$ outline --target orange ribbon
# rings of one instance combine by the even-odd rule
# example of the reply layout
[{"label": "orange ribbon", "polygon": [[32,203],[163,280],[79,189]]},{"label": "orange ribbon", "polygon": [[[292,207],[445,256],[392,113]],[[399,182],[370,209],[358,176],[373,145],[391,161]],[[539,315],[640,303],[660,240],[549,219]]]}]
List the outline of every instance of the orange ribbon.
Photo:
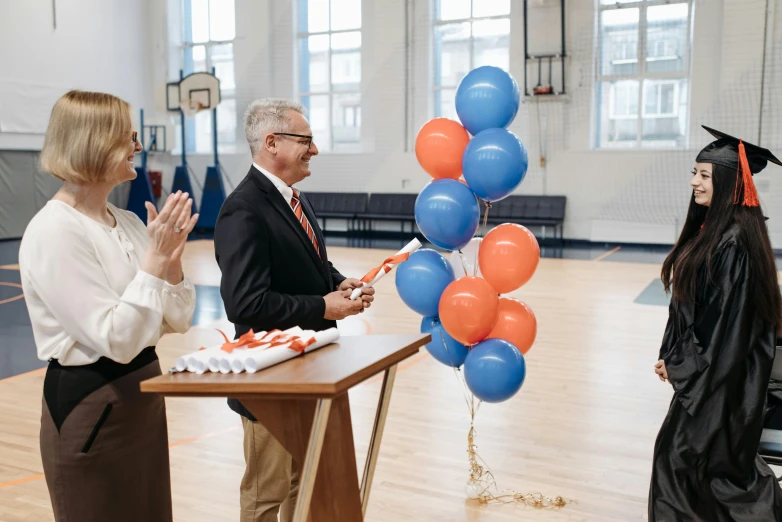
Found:
[{"label": "orange ribbon", "polygon": [[395,265],[407,260],[409,257],[410,253],[405,253],[403,254],[398,254],[390,257],[384,260],[381,265],[369,271],[361,280],[363,282],[367,284],[371,282],[381,271],[388,273],[394,268],[388,265]]},{"label": "orange ribbon", "polygon": [[306,341],[299,338],[293,341],[289,347],[289,349],[296,351],[298,353],[303,353],[307,347],[311,345],[316,341],[315,337],[312,337]]},{"label": "orange ribbon", "polygon": [[[269,332],[264,336],[263,340],[255,339],[255,332],[251,329],[242,335],[235,341],[231,342],[223,331],[217,330],[223,337],[225,342],[219,349],[231,354],[234,349],[242,347],[251,348],[267,345],[266,349],[280,346],[291,342],[289,348],[299,353],[303,353],[306,348],[315,342],[315,336],[307,340],[303,340],[296,335],[286,334],[279,330],[273,330]],[[202,346],[199,350],[206,350]]]},{"label": "orange ribbon", "polygon": [[255,333],[251,328],[248,332],[241,335],[236,341],[232,342],[228,341],[228,338],[224,333],[223,336],[227,342],[220,347],[221,350],[227,353],[232,353],[235,349],[243,346],[249,348],[254,348],[263,344],[260,340],[255,338]]}]

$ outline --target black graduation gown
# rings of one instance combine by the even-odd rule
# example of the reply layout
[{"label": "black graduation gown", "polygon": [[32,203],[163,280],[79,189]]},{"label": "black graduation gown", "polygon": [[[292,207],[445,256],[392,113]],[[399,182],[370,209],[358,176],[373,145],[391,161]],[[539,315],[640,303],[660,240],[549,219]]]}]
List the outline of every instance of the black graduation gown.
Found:
[{"label": "black graduation gown", "polygon": [[776,380],[772,378],[770,381],[767,396],[767,402],[764,426],[764,428],[782,430],[782,409],[779,407],[782,406],[782,381]]},{"label": "black graduation gown", "polygon": [[705,269],[701,273],[698,305],[673,301],[660,353],[675,393],[655,444],[647,519],[652,522],[702,521],[707,522],[735,521],[754,522],[782,521],[782,490],[770,469],[757,453],[763,425],[766,396],[775,350],[774,329],[756,314],[752,302],[748,253],[742,245],[737,227],[733,226],[724,234],[712,255],[714,270],[712,282],[707,284]]},{"label": "black graduation gown", "polygon": [[[767,395],[767,403],[764,427],[778,430],[782,430],[782,380],[777,380],[771,377],[769,384]],[[776,347],[782,346],[782,335],[777,335]]]}]

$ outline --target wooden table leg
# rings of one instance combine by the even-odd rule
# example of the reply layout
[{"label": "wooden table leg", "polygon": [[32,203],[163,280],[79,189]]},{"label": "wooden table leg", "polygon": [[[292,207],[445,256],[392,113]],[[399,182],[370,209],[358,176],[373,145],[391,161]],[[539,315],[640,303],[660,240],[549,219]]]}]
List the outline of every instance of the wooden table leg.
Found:
[{"label": "wooden table leg", "polygon": [[364,469],[360,493],[362,505],[362,514],[365,515],[368,504],[369,496],[380,447],[383,432],[388,410],[390,403],[390,399],[396,373],[397,365],[393,365],[386,370],[380,394],[372,433],[369,446],[368,454]]},{"label": "wooden table leg", "polygon": [[[300,509],[305,509],[307,493],[304,486],[311,488],[308,522],[363,522],[362,506],[359,488],[348,393],[346,393],[331,400],[330,409],[320,400],[242,400],[243,405],[275,436],[290,453],[301,471],[299,496],[296,505],[297,518]],[[328,415],[317,467],[314,463],[321,426],[317,420]]]},{"label": "wooden table leg", "polygon": [[300,474],[299,489],[294,512],[293,522],[307,522],[307,518],[320,460],[322,447],[324,443],[332,399],[321,399],[317,402],[304,464]]}]

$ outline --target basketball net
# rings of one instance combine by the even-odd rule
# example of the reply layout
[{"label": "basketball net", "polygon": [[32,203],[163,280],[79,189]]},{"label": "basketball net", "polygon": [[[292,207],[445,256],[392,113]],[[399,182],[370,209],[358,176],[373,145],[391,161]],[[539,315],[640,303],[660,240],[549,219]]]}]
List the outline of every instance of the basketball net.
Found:
[{"label": "basketball net", "polygon": [[180,107],[183,112],[186,116],[193,116],[198,112],[204,109],[203,105],[200,101],[192,99],[185,99],[180,102]]}]

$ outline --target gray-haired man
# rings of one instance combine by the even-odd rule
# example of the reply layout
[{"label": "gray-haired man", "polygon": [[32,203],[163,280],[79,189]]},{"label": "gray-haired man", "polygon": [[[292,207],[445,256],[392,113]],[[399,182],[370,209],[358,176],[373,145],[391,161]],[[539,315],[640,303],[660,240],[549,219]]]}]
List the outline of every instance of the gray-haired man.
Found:
[{"label": "gray-haired man", "polygon": [[[221,292],[228,318],[235,325],[237,337],[251,329],[257,332],[298,326],[304,329],[321,330],[336,326],[336,321],[363,311],[373,300],[374,289],[365,289],[361,298],[351,302],[349,295],[353,289],[363,285],[358,279],[346,278],[328,261],[324,240],[313,210],[306,197],[293,186],[310,175],[310,159],[319,153],[302,106],[288,101],[267,99],[253,102],[245,112],[245,131],[254,162],[247,175],[226,199],[218,217],[215,232],[215,255],[222,273]],[[276,522],[279,511],[283,522],[292,520],[298,486],[297,464],[279,442],[236,400],[229,400],[230,407],[242,416],[246,467],[240,488],[241,522]]]}]

